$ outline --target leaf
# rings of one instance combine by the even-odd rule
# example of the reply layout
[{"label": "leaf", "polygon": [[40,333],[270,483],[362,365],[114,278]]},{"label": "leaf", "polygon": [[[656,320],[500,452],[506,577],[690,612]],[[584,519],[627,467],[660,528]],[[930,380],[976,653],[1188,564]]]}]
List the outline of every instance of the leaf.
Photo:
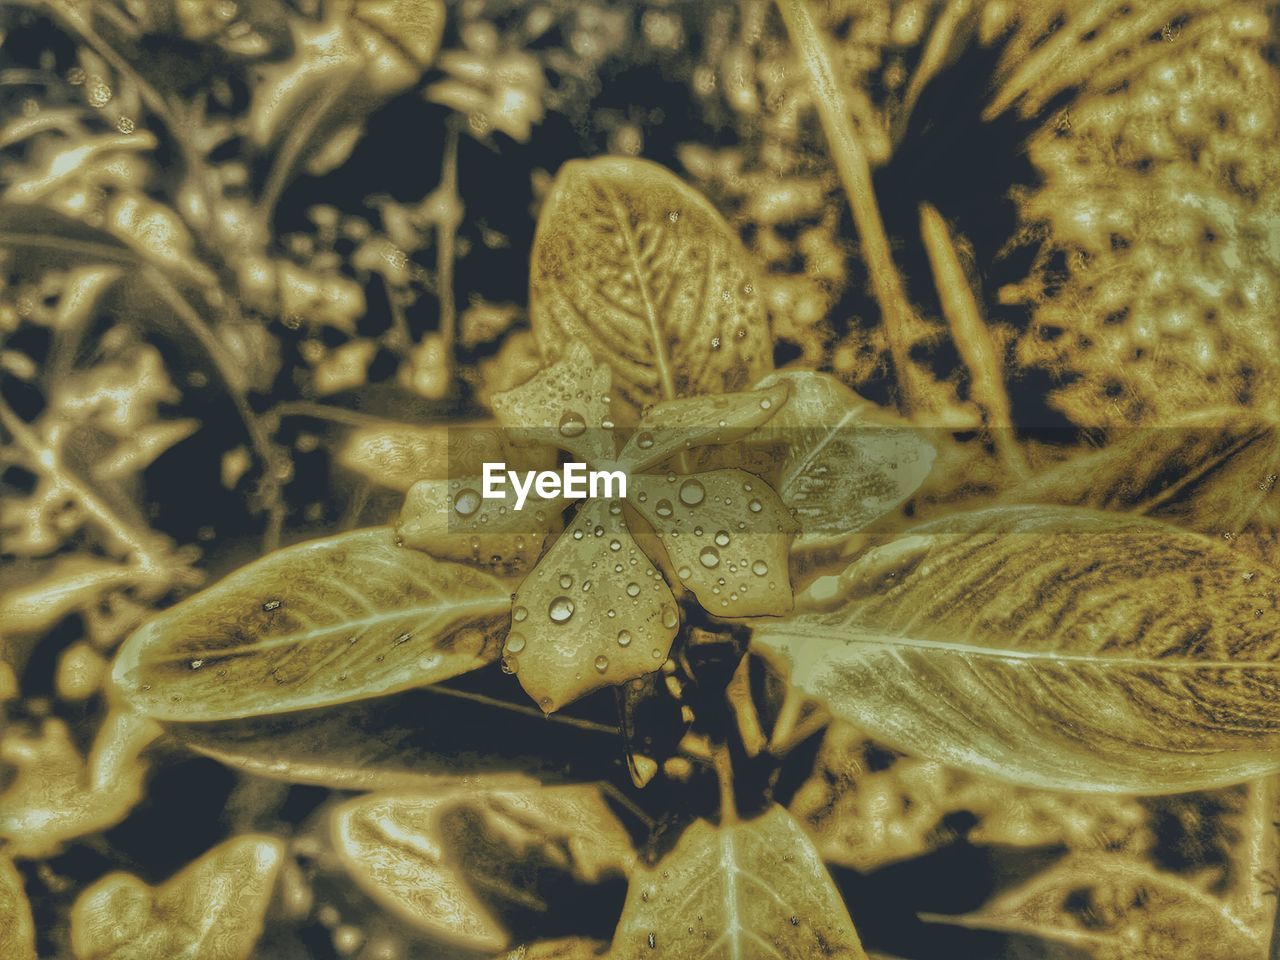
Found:
[{"label": "leaf", "polygon": [[763,480],[741,470],[715,470],[687,476],[672,474],[664,476],[640,475],[631,477],[632,488],[628,502],[653,526],[679,578],[708,612],[724,617],[783,615],[792,609],[793,599],[788,568],[788,550],[795,523],[777,496]]},{"label": "leaf", "polygon": [[1022,885],[999,896],[978,913],[960,917],[929,915],[926,919],[974,928],[1025,934],[1088,949],[1094,960],[1231,960],[1264,955],[1266,945],[1260,932],[1250,928],[1223,902],[1201,886],[1171,873],[1157,871],[1146,862],[1114,854],[1076,854],[1067,856]]},{"label": "leaf", "polygon": [[898,420],[857,395],[832,376],[810,371],[789,371],[772,374],[760,382],[761,388],[788,382],[794,392],[785,407],[769,425],[768,434],[785,444],[776,489],[784,504],[793,510],[801,528],[796,545],[804,548],[832,545],[865,528],[906,500],[927,479],[936,453],[920,429]]},{"label": "leaf", "polygon": [[1280,574],[1262,569],[1215,541],[1152,520],[1069,508],[1009,507],[964,513],[917,527],[901,539],[867,550],[844,571],[829,594],[837,609],[760,626],[753,641],[790,659],[793,682],[879,739],[902,750],[1033,786],[1088,791],[1156,793],[1209,788],[1280,770],[1280,727],[1271,708],[1280,678],[1280,603],[1276,589]]},{"label": "leaf", "polygon": [[604,157],[570,162],[561,167],[540,217],[531,260],[530,289],[531,326],[544,357],[555,360],[579,342],[612,368],[617,422],[630,424],[647,405],[664,399],[744,390],[772,368],[772,349],[766,311],[754,266],[737,236],[705,199],[659,165],[631,158]]},{"label": "leaf", "polygon": [[491,403],[498,418],[509,431],[518,431],[512,438],[513,442],[537,446],[560,447],[570,452],[577,460],[589,463],[614,460],[616,453],[612,432],[611,374],[608,366],[595,362],[586,347],[575,342],[564,351],[564,358],[540,371],[519,387],[492,396]]},{"label": "leaf", "polygon": [[262,930],[264,918],[284,856],[284,843],[271,836],[248,834],[228,841],[214,848],[157,888],[150,888],[133,874],[118,872],[103,877],[82,893],[71,910],[71,943],[77,960],[153,960],[159,956],[188,960],[249,960]]},{"label": "leaf", "polygon": [[345,468],[359,474],[370,483],[405,492],[418,480],[481,475],[484,462],[506,462],[514,468],[533,469],[551,469],[556,461],[553,452],[518,450],[510,443],[504,430],[495,423],[481,422],[423,426],[393,422],[356,428],[345,437],[337,454],[337,460]]},{"label": "leaf", "polygon": [[495,960],[596,960],[604,953],[606,945],[597,941],[576,937],[540,941],[536,943],[520,946],[495,958]]},{"label": "leaf", "polygon": [[673,850],[652,868],[635,871],[609,956],[613,960],[647,960],[658,955],[668,960],[736,960],[740,958],[791,960],[831,957],[865,960],[865,955],[844,904],[815,849],[793,818],[777,806],[755,820],[716,827],[706,821],[697,821],[684,832]]},{"label": "leaf", "polygon": [[657,403],[647,411],[618,458],[622,469],[634,473],[642,472],[664,462],[677,453],[698,446],[731,443],[742,438],[775,416],[791,394],[789,384],[781,383],[760,390],[709,396],[690,397]]},{"label": "leaf", "polygon": [[598,688],[627,681],[658,669],[666,659],[679,625],[676,601],[669,587],[627,530],[618,501],[597,499],[583,502],[567,532],[560,537],[518,589],[513,603],[511,629],[504,648],[504,668],[515,673],[525,691],[548,714]]},{"label": "leaf", "polygon": [[153,619],[127,639],[112,670],[115,684],[139,712],[156,719],[190,722],[236,718],[354,700],[437,682],[484,665],[497,656],[497,638],[509,602],[510,588],[498,579],[473,568],[434,559],[418,551],[397,547],[388,528],[372,528],[305,543],[271,553]]},{"label": "leaf", "polygon": [[35,939],[35,930],[30,903],[26,894],[22,877],[8,857],[0,856],[0,955],[11,960],[36,960]]},{"label": "leaf", "polygon": [[[446,792],[375,794],[350,801],[337,808],[330,823],[333,842],[348,871],[360,887],[386,908],[439,940],[470,949],[492,951],[505,947],[510,936],[492,912],[485,895],[508,895],[525,901],[534,891],[507,887],[503,861],[533,856],[539,864],[570,873],[582,883],[597,883],[606,876],[626,872],[634,858],[629,837],[594,786],[534,787],[522,790],[477,788],[474,784]],[[487,845],[495,845],[502,850],[497,856]]]},{"label": "leaf", "polygon": [[519,784],[535,779],[544,783],[583,782],[615,775],[619,730],[571,718],[573,722],[547,722],[537,708],[525,702],[512,703],[437,686],[372,699],[285,714],[205,723],[174,723],[167,725],[167,733],[187,747],[255,776],[345,790],[424,788],[472,783],[482,774],[488,783]]},{"label": "leaf", "polygon": [[482,498],[483,480],[479,476],[454,480],[419,480],[408,491],[396,528],[396,535],[406,546],[427,552],[439,558],[501,567],[507,572],[524,571],[537,560],[546,537],[560,528],[562,510],[570,502],[562,498],[542,499],[531,490],[522,510],[513,508],[518,496],[509,482],[502,487],[503,498]]},{"label": "leaf", "polygon": [[1136,428],[1121,434],[1118,440],[1096,453],[1076,457],[1001,494],[1002,501],[1013,503],[1050,503],[1147,514],[1210,536],[1240,533],[1255,518],[1264,501],[1271,497],[1280,468],[1280,432],[1273,421],[1244,410],[1215,410],[1185,418],[1181,422],[1157,428]]}]

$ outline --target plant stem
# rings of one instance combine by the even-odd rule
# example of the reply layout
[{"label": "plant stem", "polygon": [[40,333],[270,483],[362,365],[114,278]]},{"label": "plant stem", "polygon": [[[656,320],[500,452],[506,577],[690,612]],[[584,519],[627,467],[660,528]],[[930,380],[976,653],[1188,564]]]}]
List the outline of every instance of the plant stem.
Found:
[{"label": "plant stem", "polygon": [[1266,877],[1275,876],[1280,863],[1280,840],[1277,835],[1276,819],[1280,808],[1280,776],[1272,775],[1249,782],[1245,787],[1245,804],[1241,813],[1239,855],[1233,879],[1233,897],[1236,912],[1252,922],[1268,915],[1267,900],[1271,894],[1266,888]]},{"label": "plant stem", "polygon": [[879,306],[893,364],[899,380],[902,412],[927,411],[928,403],[921,376],[908,355],[919,321],[907,298],[903,281],[896,267],[875,194],[867,157],[852,123],[850,109],[836,79],[828,53],[805,0],[775,0],[808,75],[819,117],[830,147],[832,157],[849,202],[875,298]]},{"label": "plant stem", "polygon": [[454,290],[454,270],[456,254],[456,232],[462,217],[462,202],[457,189],[457,161],[459,134],[455,124],[450,123],[447,127],[442,163],[441,181],[437,191],[442,195],[444,215],[437,221],[437,293],[439,304],[439,332],[446,363],[445,370],[446,392],[451,391],[454,377],[454,349],[456,338],[456,306]]},{"label": "plant stem", "polygon": [[954,343],[970,374],[972,398],[983,408],[997,454],[1015,479],[1025,479],[1028,474],[1027,466],[1013,433],[1012,413],[1003,378],[1003,361],[986,325],[946,224],[936,209],[927,202],[920,205],[921,232],[933,273],[943,312],[950,326]]},{"label": "plant stem", "polygon": [[721,798],[721,813],[720,817],[722,826],[728,825],[738,822],[738,818],[733,781],[732,761],[727,745],[719,743],[713,751],[713,762],[720,788]]}]

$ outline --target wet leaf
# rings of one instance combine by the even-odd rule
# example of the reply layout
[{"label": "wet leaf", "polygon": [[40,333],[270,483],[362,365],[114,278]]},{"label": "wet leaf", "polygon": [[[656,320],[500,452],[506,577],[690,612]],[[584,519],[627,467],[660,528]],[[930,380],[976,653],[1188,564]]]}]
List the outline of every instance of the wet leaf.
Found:
[{"label": "wet leaf", "polygon": [[504,649],[503,668],[515,673],[525,691],[548,713],[602,686],[621,683],[656,670],[666,658],[679,626],[678,608],[670,588],[626,528],[618,501],[597,499],[585,501],[570,525],[520,586],[513,601],[511,627]]},{"label": "wet leaf", "polygon": [[810,371],[776,372],[760,382],[761,388],[788,382],[793,388],[792,398],[769,425],[768,433],[785,444],[776,489],[785,505],[794,510],[801,529],[796,545],[810,547],[832,544],[866,528],[905,500],[926,480],[936,453],[921,430],[902,422],[862,398],[830,375]]},{"label": "wet leaf", "polygon": [[867,550],[825,587],[834,610],[760,626],[754,642],[790,658],[793,682],[878,738],[902,750],[1034,786],[1091,791],[1155,793],[1214,787],[1279,770],[1280,726],[1271,709],[1279,681],[1280,574],[1250,563],[1221,543],[1156,521],[1070,508],[1010,507],[964,513],[920,526],[901,539]]},{"label": "wet leaf", "polygon": [[10,859],[0,856],[0,954],[10,960],[36,960],[34,921],[22,878]]},{"label": "wet leaf", "polygon": [[1031,935],[1088,950],[1094,960],[1228,960],[1263,956],[1267,945],[1255,931],[1203,885],[1157,869],[1143,861],[1114,854],[1072,854],[986,905],[980,912],[962,917],[928,916],[930,920],[973,928]]},{"label": "wet leaf", "polygon": [[492,396],[491,403],[496,414],[508,431],[514,431],[513,441],[565,449],[578,460],[589,463],[615,459],[616,451],[611,430],[611,374],[608,365],[596,362],[585,345],[574,343],[566,348],[562,359],[546,367],[521,386]]},{"label": "wet leaf", "polygon": [[775,416],[788,399],[790,388],[785,382],[755,391],[685,398],[657,403],[646,412],[618,458],[623,469],[637,473],[661,464],[677,453],[699,446],[731,443],[744,437]]},{"label": "wet leaf", "polygon": [[794,521],[778,497],[764,481],[741,470],[715,470],[691,475],[633,476],[629,503],[653,526],[679,578],[708,612],[724,617],[779,616],[791,611],[793,599],[787,562]]},{"label": "wet leaf", "polygon": [[486,897],[509,895],[525,900],[530,892],[504,887],[503,869],[485,843],[468,842],[478,833],[512,859],[533,856],[543,865],[569,873],[582,883],[596,883],[606,876],[625,872],[634,858],[629,837],[595,787],[583,786],[521,790],[477,788],[475,784],[455,790],[426,793],[374,794],[348,802],[336,810],[330,823],[334,844],[355,881],[380,904],[439,940],[472,949],[494,951],[506,945],[509,935],[492,912]]},{"label": "wet leaf", "polygon": [[1120,434],[1116,441],[1098,452],[1074,458],[1001,494],[1002,501],[1012,503],[1050,503],[1147,514],[1207,535],[1238,534],[1256,517],[1264,502],[1273,495],[1276,475],[1280,472],[1280,432],[1273,421],[1244,410],[1215,410],[1192,416],[1166,426],[1131,429]]},{"label": "wet leaf", "polygon": [[397,546],[389,528],[373,528],[305,543],[269,554],[150,621],[125,641],[112,672],[115,684],[139,711],[153,718],[193,722],[273,713],[369,697],[436,682],[482,666],[497,656],[497,641],[511,593],[508,584],[478,570]]},{"label": "wet leaf", "polygon": [[284,843],[273,837],[251,834],[231,839],[210,851],[164,883],[152,889],[131,873],[111,873],[90,886],[77,900],[71,912],[71,941],[76,960],[154,960],[160,956],[189,960],[249,960],[262,930],[264,918],[284,855]]},{"label": "wet leaf", "polygon": [[799,960],[826,957],[865,960],[865,955],[844,903],[809,839],[786,811],[777,806],[755,820],[716,827],[700,820],[686,830],[673,850],[652,868],[635,871],[610,954],[611,960],[645,960],[657,956],[673,960],[705,960],[742,957]]},{"label": "wet leaf", "polygon": [[636,158],[606,157],[568,162],[560,170],[540,217],[531,263],[530,310],[532,327],[543,355],[554,360],[579,342],[612,368],[619,423],[632,423],[645,406],[662,399],[745,390],[773,367],[766,310],[752,264],[739,239],[707,201],[662,167]]},{"label": "wet leaf", "polygon": [[531,491],[521,510],[516,510],[517,495],[509,482],[502,486],[503,498],[483,498],[483,477],[476,476],[452,480],[420,480],[409,489],[397,524],[396,534],[406,546],[425,551],[440,558],[501,567],[506,571],[525,570],[537,560],[546,537],[560,528],[562,511],[569,502],[561,498],[543,499]]}]

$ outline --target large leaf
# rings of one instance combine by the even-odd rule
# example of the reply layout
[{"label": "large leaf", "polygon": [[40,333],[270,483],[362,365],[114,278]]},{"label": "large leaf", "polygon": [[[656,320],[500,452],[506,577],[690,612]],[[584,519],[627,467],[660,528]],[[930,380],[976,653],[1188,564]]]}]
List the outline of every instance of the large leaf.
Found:
[{"label": "large leaf", "polygon": [[511,587],[486,573],[397,545],[389,528],[373,528],[305,543],[269,554],[150,621],[125,641],[112,673],[116,685],[140,712],[161,720],[208,721],[287,711],[369,697],[436,682],[476,668],[496,658]]},{"label": "large leaf", "polygon": [[779,441],[783,450],[778,469],[777,492],[787,507],[793,509],[801,529],[796,545],[812,547],[835,543],[864,528],[905,501],[927,479],[936,453],[922,431],[892,417],[827,374],[810,371],[772,373],[760,383],[761,389],[784,383],[792,385],[792,398],[768,427],[768,434]]},{"label": "large leaf", "polygon": [[0,955],[11,960],[36,960],[35,932],[31,909],[21,876],[8,858],[0,855]]},{"label": "large leaf", "polygon": [[[511,897],[527,908],[532,891],[520,889],[506,878],[503,859],[530,858],[545,866],[571,873],[582,883],[596,883],[606,875],[624,873],[634,859],[630,839],[595,787],[585,786],[550,788],[537,786],[521,790],[480,788],[474,785],[448,791],[375,794],[353,800],[336,809],[330,826],[335,846],[355,881],[382,905],[437,939],[472,949],[494,951],[506,945],[509,936],[483,896]],[[494,845],[508,856],[495,856]]]},{"label": "large leaf", "polygon": [[1257,516],[1265,500],[1273,496],[1276,476],[1280,471],[1280,431],[1272,421],[1245,410],[1216,410],[1198,414],[1168,426],[1134,428],[1121,434],[1109,446],[1097,452],[1069,459],[1066,463],[1015,486],[1000,496],[1004,502],[1072,505],[1144,513],[1211,536],[1240,533]]},{"label": "large leaf", "polygon": [[867,550],[842,573],[828,594],[836,609],[760,626],[754,642],[791,660],[793,681],[875,736],[900,749],[1031,785],[1067,789],[1157,793],[1218,786],[1280,770],[1280,718],[1274,707],[1280,692],[1280,574],[1248,562],[1219,542],[1148,519],[1068,508],[1008,507],[966,513],[920,526],[901,539]]},{"label": "large leaf", "polygon": [[620,424],[631,422],[648,403],[681,397],[746,389],[772,368],[772,351],[766,312],[754,266],[739,239],[707,201],[665,169],[647,161],[617,157],[571,161],[560,170],[540,217],[531,263],[530,290],[531,323],[542,353],[553,360],[579,342],[612,368]]},{"label": "large leaf", "polygon": [[78,960],[155,960],[162,957],[178,960],[249,960],[262,930],[265,914],[273,893],[275,878],[284,859],[284,844],[275,837],[248,834],[228,841],[210,851],[157,888],[152,888],[132,874],[118,872],[104,876],[81,894],[70,913],[72,949]]},{"label": "large leaf", "polygon": [[1223,900],[1209,892],[1207,883],[1197,884],[1174,874],[1161,872],[1140,859],[1114,854],[1072,854],[1013,890],[1000,895],[977,913],[960,917],[930,916],[926,919],[973,928],[1032,935],[1087,950],[1094,960],[1225,960],[1263,956],[1266,946],[1260,931],[1252,929]]},{"label": "large leaf", "polygon": [[716,826],[700,820],[686,830],[673,850],[651,869],[635,871],[609,957],[613,960],[743,960],[811,960],[816,957],[866,960],[860,942],[843,902],[814,847],[794,819],[778,806],[753,821]]},{"label": "large leaf", "polygon": [[[206,723],[167,723],[167,733],[188,747],[256,776],[347,790],[422,788],[466,784],[482,774],[489,783],[574,782],[602,779],[615,774],[621,733],[618,728],[573,718],[545,720],[511,680],[511,692],[519,702],[497,700],[488,694],[437,685],[372,699],[282,714]],[[473,673],[476,687],[492,678]]]}]

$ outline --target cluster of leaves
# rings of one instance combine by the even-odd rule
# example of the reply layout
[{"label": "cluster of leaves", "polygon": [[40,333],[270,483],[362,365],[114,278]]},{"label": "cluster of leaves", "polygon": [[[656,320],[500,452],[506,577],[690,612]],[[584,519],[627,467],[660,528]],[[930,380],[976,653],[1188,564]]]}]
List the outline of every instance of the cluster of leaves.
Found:
[{"label": "cluster of leaves", "polygon": [[[867,956],[861,939],[887,941],[850,895],[849,876],[925,856],[955,840],[1065,855],[981,903],[946,906],[924,920],[1065,944],[1106,960],[1260,955],[1270,914],[1258,874],[1274,868],[1278,590],[1271,495],[1279,453],[1271,411],[1236,370],[1229,393],[1178,388],[1215,406],[1169,429],[1064,458],[1012,438],[1003,358],[1016,338],[982,321],[962,237],[921,196],[920,235],[945,323],[923,320],[860,236],[881,322],[837,334],[823,324],[852,281],[834,196],[895,155],[924,89],[971,37],[1006,44],[991,116],[1016,107],[1030,116],[1112,58],[1144,82],[1162,82],[1148,27],[1175,20],[1205,34],[1191,58],[1271,77],[1262,55],[1215,47],[1262,29],[1249,15],[1185,20],[1182,2],[1095,20],[1074,5],[1042,15],[1007,4],[850,4],[814,25],[794,2],[623,13],[597,6],[363,0],[268,3],[41,4],[12,16],[17,32],[50,25],[74,42],[74,67],[50,53],[30,69],[57,81],[9,124],[0,232],[14,284],[3,309],[4,553],[25,562],[5,574],[0,700],[18,697],[42,633],[75,625],[55,671],[60,702],[102,697],[104,719],[92,745],[40,696],[0,738],[0,953],[35,956],[29,860],[50,892],[74,886],[47,864],[78,839],[101,836],[145,798],[151,744],[179,744],[246,775],[228,814],[238,832],[165,880],[135,863],[76,889],[64,930],[41,936],[79,958],[178,956],[231,960],[278,949],[267,914],[323,925],[339,956],[400,957],[409,930],[435,950],[531,957]],[[458,314],[453,272],[469,238],[500,248],[506,238],[463,219],[458,140],[525,143],[551,110],[571,116],[634,31],[658,60],[705,36],[704,62],[685,72],[705,111],[739,118],[743,147],[724,153],[687,143],[678,154],[715,203],[642,154],[644,124],[605,116],[611,157],[569,162],[544,186],[530,260],[526,331],[507,335],[527,307],[476,299]],[[436,425],[384,424],[354,413],[335,461],[366,484],[405,494],[397,521],[275,549],[295,467],[260,399],[301,381],[306,415],[331,414],[317,401],[371,384],[381,366],[403,395],[443,405],[465,384],[487,407],[459,450],[455,407]],[[267,517],[264,555],[193,596],[199,555],[150,529],[146,470],[203,426],[182,405],[211,381],[238,418],[220,478]],[[313,205],[297,234],[278,227],[286,188],[349,164],[376,110],[409,94],[448,109],[438,187],[412,203],[376,197],[376,218]],[[477,497],[479,462],[553,466],[561,455],[630,474],[627,498],[531,502],[525,511]],[[1077,164],[1096,177],[1102,161],[1057,156],[1057,131],[1032,144],[1035,161],[1064,177],[1023,200],[1029,235],[1092,249],[1069,264],[1089,298],[1103,244],[1055,199]],[[271,819],[273,781],[359,793],[321,806],[303,830]],[[1263,189],[1262,120],[1242,131],[1240,163],[1204,161],[1248,200]],[[1259,217],[1238,198],[1205,213],[1255,256]],[[1048,289],[1048,245],[1025,292],[1037,323],[1074,327]],[[1077,133],[1094,143],[1111,117],[1102,85],[1081,102]],[[1082,387],[1053,395],[1079,424],[1096,422],[1095,367]],[[904,419],[849,389],[893,370]],[[189,47],[218,53],[219,82],[160,54]],[[1261,335],[1253,309],[1224,292],[1230,337]],[[846,89],[828,101],[814,31],[826,37]],[[951,338],[961,362],[935,379],[917,354]],[[1172,367],[1180,385],[1219,373],[1212,356]],[[802,117],[816,106],[833,147],[816,153]],[[1236,838],[1196,829],[1217,801]],[[386,293],[387,327],[369,328],[369,289]],[[457,348],[494,351],[492,359],[455,370]],[[985,426],[977,443],[922,428]],[[800,363],[774,370],[781,341],[798,345]],[[1164,293],[1133,300],[1136,312],[1164,309]],[[1194,853],[1169,863],[1170,834]],[[849,196],[861,232],[869,202]],[[1136,798],[1196,791],[1190,802]]]}]

